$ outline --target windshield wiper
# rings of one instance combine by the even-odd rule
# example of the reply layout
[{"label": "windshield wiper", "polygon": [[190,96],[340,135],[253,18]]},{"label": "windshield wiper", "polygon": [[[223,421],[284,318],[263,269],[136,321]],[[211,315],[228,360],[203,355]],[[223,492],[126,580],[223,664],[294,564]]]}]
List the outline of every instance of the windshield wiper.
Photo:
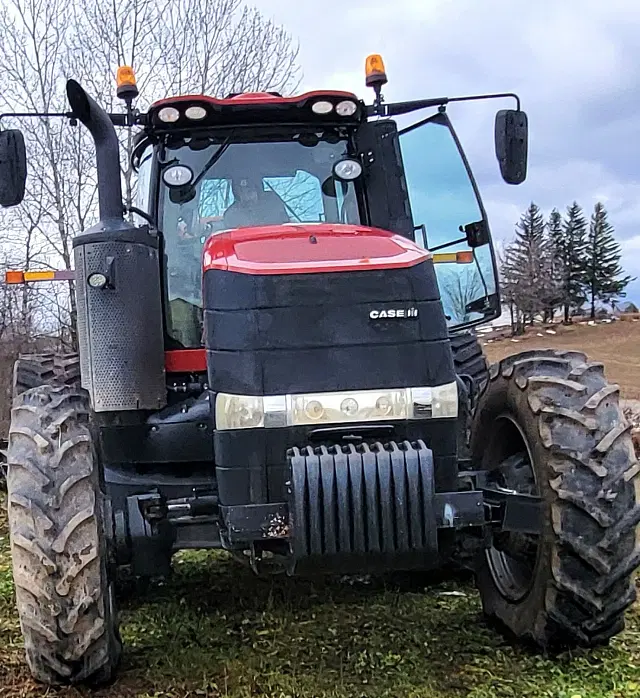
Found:
[{"label": "windshield wiper", "polygon": [[192,200],[196,194],[196,187],[202,180],[209,171],[221,158],[229,147],[231,142],[232,133],[225,140],[217,149],[205,165],[203,169],[191,183],[185,186],[170,190],[170,199],[172,203],[183,204]]},{"label": "windshield wiper", "polygon": [[195,188],[207,173],[220,159],[229,147],[232,135],[231,133],[213,154],[200,173],[190,185]]}]

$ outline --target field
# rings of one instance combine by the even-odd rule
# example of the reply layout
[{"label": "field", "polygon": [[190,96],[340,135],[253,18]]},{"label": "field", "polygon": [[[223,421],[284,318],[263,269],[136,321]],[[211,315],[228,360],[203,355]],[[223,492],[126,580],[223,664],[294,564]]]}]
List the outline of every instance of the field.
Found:
[{"label": "field", "polygon": [[496,361],[516,352],[537,348],[554,348],[584,351],[590,359],[604,363],[607,377],[612,381],[620,385],[623,397],[627,399],[640,400],[640,319],[607,323],[599,323],[593,326],[577,323],[570,326],[554,325],[550,331],[556,334],[547,334],[547,328],[535,327],[529,330],[526,336],[515,341],[508,338],[486,342],[498,333],[493,333],[483,338],[484,349],[490,361]]},{"label": "field", "polygon": [[[177,697],[263,697],[402,698],[640,698],[640,603],[629,613],[627,629],[606,648],[547,657],[520,646],[511,645],[482,619],[478,597],[469,579],[448,580],[417,578],[294,580],[285,578],[261,579],[221,554],[188,553],[176,557],[174,578],[137,594],[124,587],[120,594],[122,632],[127,648],[118,683],[91,695],[113,698],[120,696]],[[532,336],[517,344],[505,339],[485,346],[492,360],[519,350],[540,346],[586,350],[592,358],[605,362],[609,378],[620,383],[628,399],[640,399],[640,323],[559,328],[556,335]],[[30,681],[23,659],[19,628],[13,605],[13,591],[3,499],[0,505],[0,698],[89,695],[76,689],[45,690]]]}]

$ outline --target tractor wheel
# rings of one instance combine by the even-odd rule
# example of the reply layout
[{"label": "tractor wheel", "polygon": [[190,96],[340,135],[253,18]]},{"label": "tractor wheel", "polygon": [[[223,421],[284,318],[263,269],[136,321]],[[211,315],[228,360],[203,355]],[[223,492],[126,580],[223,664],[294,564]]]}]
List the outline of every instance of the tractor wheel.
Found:
[{"label": "tractor wheel", "polygon": [[469,448],[472,420],[472,405],[487,383],[489,374],[488,364],[475,332],[471,330],[457,333],[450,336],[455,371],[458,376],[470,376],[473,380],[475,393],[469,396],[468,400],[461,402],[459,418],[460,426],[458,432],[458,458],[467,460],[470,456]]},{"label": "tractor wheel", "polygon": [[541,534],[529,535],[505,532],[494,534],[492,546],[480,553],[476,575],[485,613],[517,637],[530,640],[545,648],[593,647],[605,643],[624,628],[624,610],[635,601],[634,570],[640,563],[640,466],[635,457],[628,426],[618,404],[618,386],[607,383],[601,364],[588,362],[581,352],[529,351],[508,358],[492,366],[489,385],[481,397],[475,414],[472,438],[472,454],[477,465],[489,471],[488,486],[542,497],[543,505]]},{"label": "tractor wheel", "polygon": [[[109,517],[107,500],[102,491],[90,420],[89,398],[85,391],[75,386],[41,384],[15,396],[9,437],[7,490],[11,548],[17,607],[24,640],[27,662],[35,679],[48,684],[90,682],[101,683],[111,678],[117,665],[121,649],[113,600],[113,587],[105,527]],[[22,387],[23,375],[16,369]]]},{"label": "tractor wheel", "polygon": [[44,385],[61,385],[80,386],[80,366],[78,353],[73,353],[60,355],[50,352],[41,354],[21,355],[14,365],[13,384],[13,399],[26,390]]},{"label": "tractor wheel", "polygon": [[450,336],[450,339],[453,356],[455,370],[457,375],[470,375],[474,380],[479,393],[488,381],[489,374],[487,361],[475,331],[471,330],[457,333]]}]

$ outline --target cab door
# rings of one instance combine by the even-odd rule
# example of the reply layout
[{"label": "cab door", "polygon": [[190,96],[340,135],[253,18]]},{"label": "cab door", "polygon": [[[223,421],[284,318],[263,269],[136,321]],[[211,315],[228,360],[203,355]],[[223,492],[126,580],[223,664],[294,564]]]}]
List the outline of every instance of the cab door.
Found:
[{"label": "cab door", "polygon": [[488,321],[500,315],[496,264],[486,214],[476,185],[467,161],[447,114],[440,112],[435,115],[399,129],[399,141],[412,217],[414,241],[432,252],[442,301],[449,328],[456,329]]}]

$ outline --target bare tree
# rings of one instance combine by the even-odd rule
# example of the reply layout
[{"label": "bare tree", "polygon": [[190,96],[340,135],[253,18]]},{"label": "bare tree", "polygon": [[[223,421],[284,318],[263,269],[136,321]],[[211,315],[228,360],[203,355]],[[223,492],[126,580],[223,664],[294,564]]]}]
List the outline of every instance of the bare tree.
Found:
[{"label": "bare tree", "polygon": [[[265,19],[257,10],[248,10],[240,0],[112,0],[6,0],[0,14],[3,29],[0,57],[0,105],[4,111],[61,112],[68,111],[64,87],[67,77],[78,79],[108,110],[116,110],[114,76],[117,65],[130,64],[136,66],[141,93],[140,107],[173,92],[205,92],[220,96],[232,91],[288,90],[297,84],[296,48],[284,29]],[[29,156],[29,176],[26,199],[19,213],[5,212],[1,221],[13,231],[11,243],[3,242],[18,262],[43,267],[72,268],[72,237],[95,221],[97,200],[93,149],[85,130],[71,127],[65,119],[21,119],[19,126],[25,134]],[[60,304],[53,313],[69,328],[58,333],[61,337],[70,335],[71,346],[76,346],[74,282],[70,282],[67,294],[48,293],[47,302]],[[132,204],[136,181],[128,163],[135,133],[128,129],[122,133],[125,204]],[[37,291],[23,290],[25,298]]]},{"label": "bare tree", "polygon": [[[197,92],[223,96],[231,92],[265,90],[289,91],[297,86],[297,50],[287,32],[238,0],[91,0],[6,0],[0,8],[0,107],[2,111],[67,112],[65,82],[70,76],[80,81],[107,110],[118,111],[114,80],[117,65],[134,65],[141,93],[139,105],[142,110],[157,99],[178,93]],[[11,124],[24,132],[28,154],[29,174],[24,204],[16,209],[0,212],[0,223],[5,231],[0,246],[0,268],[72,269],[72,237],[92,224],[97,217],[97,191],[94,149],[85,129],[72,127],[65,118],[22,119]],[[17,354],[46,346],[76,347],[74,283],[66,285],[44,284],[16,287],[0,286],[0,393],[9,398],[11,366]],[[130,206],[135,194],[135,176],[128,163],[135,133],[128,128],[121,133],[125,204]],[[0,410],[0,429],[9,416]]]}]

